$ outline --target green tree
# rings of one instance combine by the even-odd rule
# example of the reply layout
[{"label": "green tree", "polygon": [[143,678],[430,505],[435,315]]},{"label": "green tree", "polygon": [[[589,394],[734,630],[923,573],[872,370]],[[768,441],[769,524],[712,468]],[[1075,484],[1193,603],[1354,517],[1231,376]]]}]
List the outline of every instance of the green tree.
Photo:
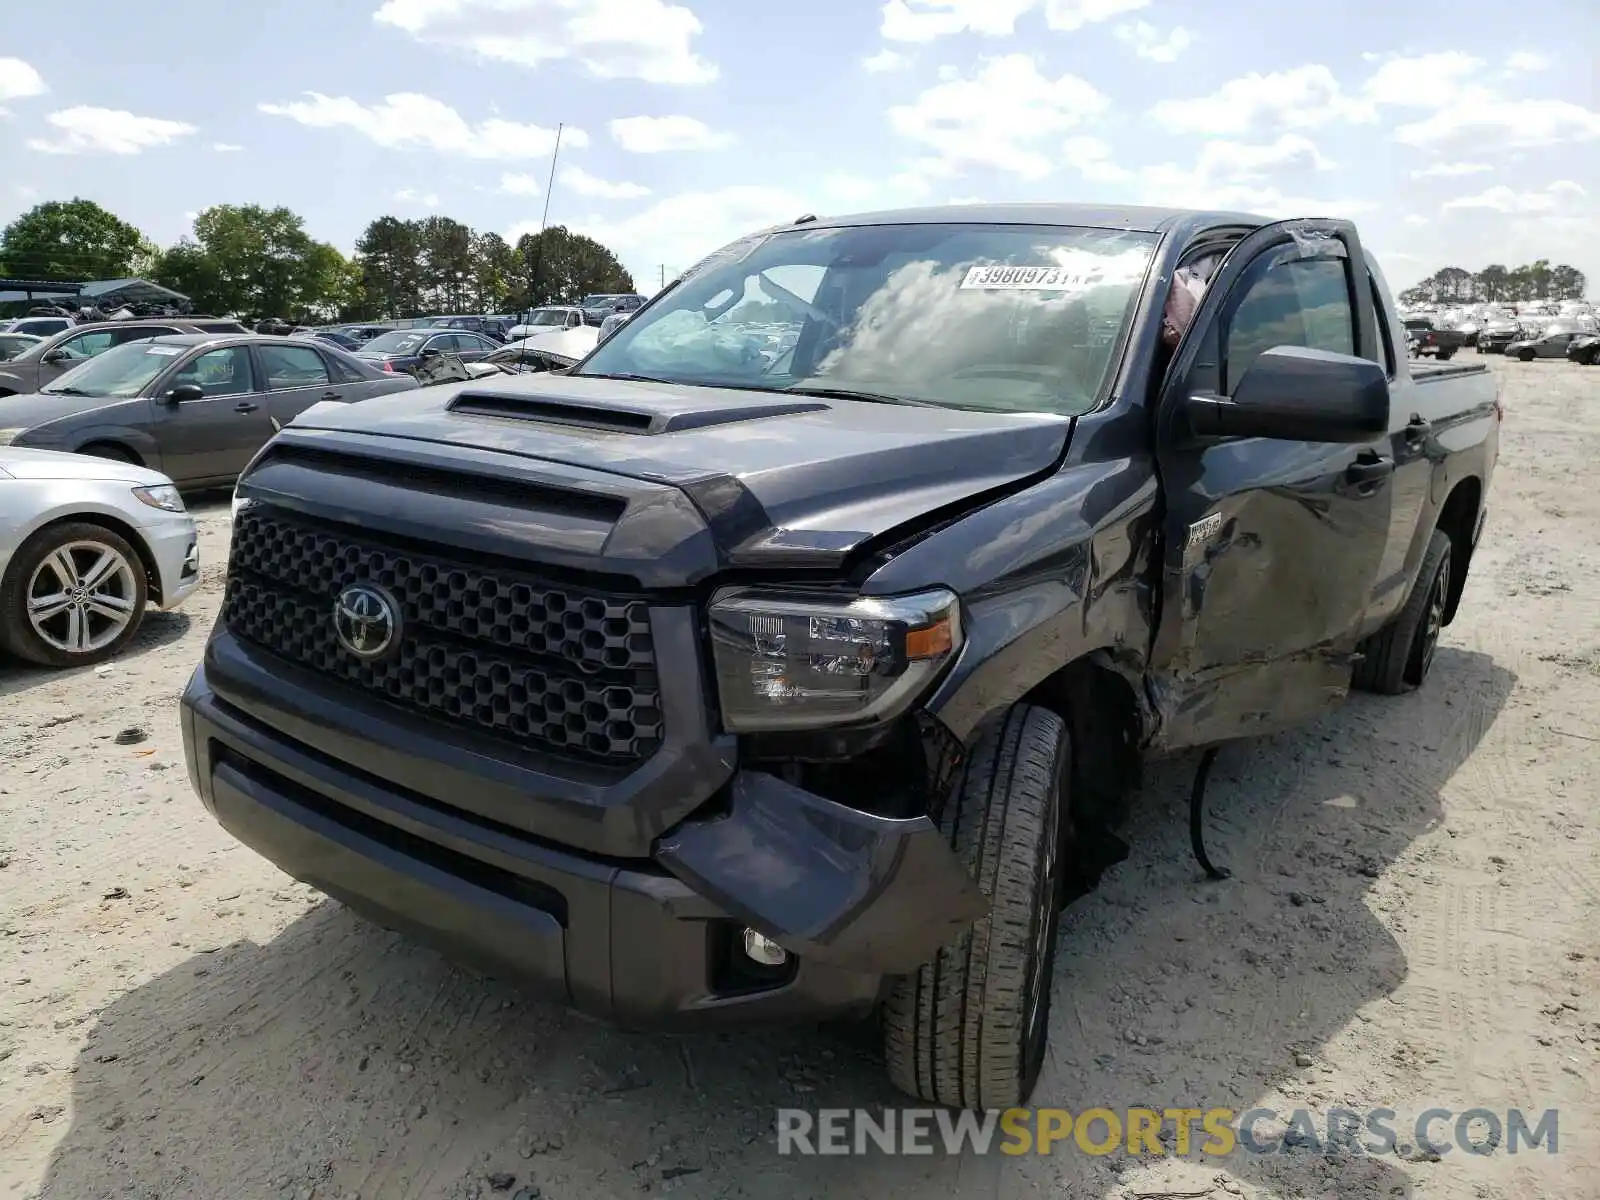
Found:
[{"label": "green tree", "polygon": [[470,227],[445,216],[432,216],[421,221],[418,226],[424,279],[424,301],[430,311],[448,313],[466,311],[475,280],[474,233]]},{"label": "green tree", "polygon": [[517,266],[515,252],[498,233],[474,234],[472,246],[473,275],[470,306],[475,312],[489,313],[503,311],[510,301]]},{"label": "green tree", "polygon": [[1583,272],[1567,264],[1560,264],[1551,269],[1551,285],[1553,298],[1563,300],[1584,298],[1587,286],[1586,278]]},{"label": "green tree", "polygon": [[421,239],[418,223],[384,215],[370,223],[356,244],[356,260],[359,265],[365,301],[373,317],[396,318],[417,316],[423,312],[422,287]]},{"label": "green tree", "polygon": [[516,251],[522,270],[521,307],[534,307],[545,304],[572,304],[588,293],[630,293],[636,290],[633,279],[610,249],[584,235],[571,233],[563,226],[552,226],[538,234],[527,234],[518,240]]},{"label": "green tree", "polygon": [[76,197],[69,201],[48,201],[35,206],[8,225],[0,235],[0,260],[6,274],[18,277],[80,281],[129,277],[145,240],[139,230],[92,201]]},{"label": "green tree", "polygon": [[196,307],[205,311],[236,314],[253,319],[276,316],[293,320],[328,310],[331,290],[343,285],[343,258],[334,247],[317,242],[305,231],[303,219],[285,207],[266,208],[258,205],[218,205],[201,212],[194,222],[194,239],[183,239],[162,258],[158,281],[190,296]]}]

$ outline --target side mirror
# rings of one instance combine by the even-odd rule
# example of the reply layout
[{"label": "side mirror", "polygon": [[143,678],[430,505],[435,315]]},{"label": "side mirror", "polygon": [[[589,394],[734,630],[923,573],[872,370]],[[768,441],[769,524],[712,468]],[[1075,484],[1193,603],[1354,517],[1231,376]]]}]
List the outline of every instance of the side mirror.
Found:
[{"label": "side mirror", "polygon": [[1192,431],[1199,436],[1254,437],[1313,442],[1352,443],[1367,442],[1388,432],[1390,399],[1385,368],[1367,359],[1293,346],[1280,346],[1262,352],[1237,383],[1231,398],[1192,396],[1185,403]]},{"label": "side mirror", "polygon": [[430,358],[440,356],[441,350],[436,347],[425,347],[420,353],[419,357],[424,358]]},{"label": "side mirror", "polygon": [[52,349],[44,354],[41,358],[41,362],[45,364],[53,364],[63,362],[68,360],[70,356],[65,350],[58,347]]},{"label": "side mirror", "polygon": [[174,404],[203,399],[205,395],[203,388],[199,385],[194,383],[185,383],[177,385],[169,391],[166,398],[169,402]]}]

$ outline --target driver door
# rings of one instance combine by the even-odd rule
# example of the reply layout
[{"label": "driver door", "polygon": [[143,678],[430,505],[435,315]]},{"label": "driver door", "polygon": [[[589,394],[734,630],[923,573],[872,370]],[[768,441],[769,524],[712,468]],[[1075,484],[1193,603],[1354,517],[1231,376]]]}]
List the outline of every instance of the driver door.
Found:
[{"label": "driver door", "polygon": [[1157,418],[1157,461],[1165,495],[1161,616],[1152,648],[1150,675],[1160,718],[1156,749],[1169,751],[1273,731],[1303,722],[1340,703],[1348,690],[1356,645],[1388,541],[1394,464],[1386,436],[1358,445],[1243,437],[1203,437],[1191,433],[1183,406],[1186,396],[1228,398],[1257,355],[1275,346],[1300,346],[1384,361],[1372,306],[1351,301],[1366,287],[1367,267],[1355,228],[1345,221],[1299,220],[1265,226],[1239,242],[1219,266],[1167,374]]}]

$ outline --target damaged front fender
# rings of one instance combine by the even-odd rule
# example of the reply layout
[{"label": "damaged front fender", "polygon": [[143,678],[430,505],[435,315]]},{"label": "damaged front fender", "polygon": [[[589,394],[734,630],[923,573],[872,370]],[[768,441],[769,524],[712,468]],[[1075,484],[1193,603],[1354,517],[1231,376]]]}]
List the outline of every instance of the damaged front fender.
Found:
[{"label": "damaged front fender", "polygon": [[732,781],[730,813],[707,821],[686,823],[658,840],[655,857],[670,872],[729,914],[799,955],[846,969],[887,974],[913,972],[988,911],[989,902],[962,866],[943,835],[927,816],[901,820],[868,814],[822,798],[761,772],[742,772]]}]

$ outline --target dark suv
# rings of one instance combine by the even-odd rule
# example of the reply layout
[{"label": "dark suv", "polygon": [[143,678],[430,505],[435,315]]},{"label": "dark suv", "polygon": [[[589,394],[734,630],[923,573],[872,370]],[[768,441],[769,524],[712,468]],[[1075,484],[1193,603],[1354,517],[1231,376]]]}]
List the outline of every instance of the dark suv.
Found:
[{"label": "dark suv", "polygon": [[153,337],[181,333],[213,333],[238,334],[248,332],[237,320],[200,316],[141,319],[75,325],[42,341],[0,366],[0,396],[33,393],[69,369],[118,345]]}]

